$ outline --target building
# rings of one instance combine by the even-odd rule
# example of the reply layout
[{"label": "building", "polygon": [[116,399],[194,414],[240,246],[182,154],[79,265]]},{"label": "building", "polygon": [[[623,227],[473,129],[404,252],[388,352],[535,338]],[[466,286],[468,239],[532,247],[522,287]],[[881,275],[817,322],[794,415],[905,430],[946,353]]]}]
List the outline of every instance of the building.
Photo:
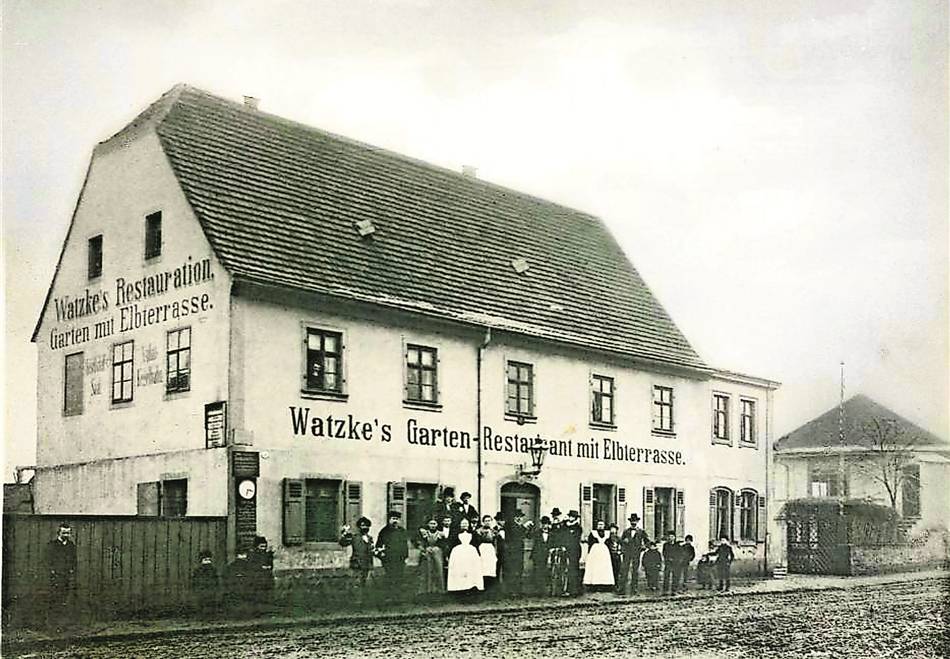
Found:
[{"label": "building", "polygon": [[808,498],[834,498],[861,499],[892,507],[902,516],[905,529],[912,534],[925,530],[950,529],[950,501],[945,484],[950,480],[950,443],[923,429],[864,395],[857,395],[777,440],[774,455],[774,505],[777,512],[786,501]]},{"label": "building", "polygon": [[[39,362],[36,510],[96,514],[229,515],[233,546],[261,532],[275,545],[278,570],[345,566],[347,554],[336,543],[341,524],[367,514],[378,528],[388,509],[402,509],[410,527],[420,524],[446,485],[473,493],[473,503],[483,512],[523,510],[534,519],[554,507],[580,510],[587,529],[595,518],[622,522],[630,512],[640,513],[651,536],[669,529],[693,534],[701,546],[711,534],[734,537],[750,566],[761,567],[766,556],[767,490],[772,394],[778,383],[711,368],[701,360],[596,217],[264,113],[253,102],[237,104],[186,86],[176,86],[118,133],[96,147],[35,335]],[[540,436],[549,448],[540,476],[530,476],[529,446]]]}]

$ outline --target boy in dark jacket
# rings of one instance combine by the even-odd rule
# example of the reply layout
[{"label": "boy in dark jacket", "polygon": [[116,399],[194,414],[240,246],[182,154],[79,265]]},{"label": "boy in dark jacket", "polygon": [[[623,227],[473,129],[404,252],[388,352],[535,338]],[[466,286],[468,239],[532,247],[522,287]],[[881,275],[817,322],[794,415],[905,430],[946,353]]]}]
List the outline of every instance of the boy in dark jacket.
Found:
[{"label": "boy in dark jacket", "polygon": [[719,545],[716,549],[716,565],[718,576],[718,592],[728,592],[730,587],[731,565],[735,558],[734,552],[727,537],[723,537]]},{"label": "boy in dark jacket", "polygon": [[710,542],[710,551],[702,555],[697,564],[697,582],[701,589],[712,589],[713,585],[713,576],[715,568],[714,560],[715,558],[715,548],[716,546],[714,542]]},{"label": "boy in dark jacket", "polygon": [[689,575],[690,564],[695,558],[696,554],[695,549],[692,543],[693,539],[693,535],[686,535],[683,543],[680,547],[681,551],[682,589],[685,591]]},{"label": "boy in dark jacket", "polygon": [[356,523],[358,531],[355,535],[347,524],[343,527],[339,543],[343,547],[351,546],[350,566],[357,578],[357,585],[361,589],[365,586],[373,566],[374,549],[375,549],[373,538],[370,534],[371,522],[367,517],[360,517]]},{"label": "boy in dark jacket", "polygon": [[662,551],[663,563],[663,592],[667,594],[673,594],[677,591],[680,579],[682,554],[682,548],[675,536],[675,532],[669,531],[664,542]]},{"label": "boy in dark jacket", "polygon": [[647,579],[648,588],[653,592],[657,591],[659,583],[659,576],[663,561],[661,554],[657,549],[655,542],[649,541],[647,551],[643,554],[642,561],[643,568]]}]

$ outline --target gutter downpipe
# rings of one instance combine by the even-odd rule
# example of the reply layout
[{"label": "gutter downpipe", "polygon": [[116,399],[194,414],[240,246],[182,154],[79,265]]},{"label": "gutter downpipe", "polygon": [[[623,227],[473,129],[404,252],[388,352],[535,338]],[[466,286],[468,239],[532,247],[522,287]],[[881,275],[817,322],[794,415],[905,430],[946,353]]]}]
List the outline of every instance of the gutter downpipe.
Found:
[{"label": "gutter downpipe", "polygon": [[477,384],[476,401],[476,445],[477,479],[476,487],[477,491],[477,509],[484,514],[482,498],[482,489],[483,471],[481,434],[482,420],[482,364],[484,351],[491,342],[492,337],[491,327],[486,327],[484,339],[478,346],[477,353],[476,384]]},{"label": "gutter downpipe", "polygon": [[773,412],[774,396],[774,390],[770,388],[766,392],[765,441],[765,480],[766,506],[764,542],[763,565],[762,574],[767,577],[769,568],[769,545],[771,541],[770,529],[773,515],[772,505],[775,500],[774,493],[770,492],[770,487],[774,487],[774,483],[770,477],[772,466],[771,446],[772,442],[771,431],[771,417]]}]

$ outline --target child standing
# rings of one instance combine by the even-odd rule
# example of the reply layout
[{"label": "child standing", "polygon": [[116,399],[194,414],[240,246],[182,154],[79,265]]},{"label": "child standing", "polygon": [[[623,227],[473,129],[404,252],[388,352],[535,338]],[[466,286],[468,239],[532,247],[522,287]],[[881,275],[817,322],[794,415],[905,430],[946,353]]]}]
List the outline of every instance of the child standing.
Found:
[{"label": "child standing", "polygon": [[620,576],[622,563],[622,548],[620,540],[619,529],[618,524],[611,524],[609,527],[609,536],[607,542],[607,546],[610,553],[611,562],[617,594],[622,594],[622,585],[620,580]]},{"label": "child standing", "polygon": [[728,592],[730,587],[731,565],[735,558],[733,550],[727,537],[723,537],[719,545],[716,550],[716,564],[718,576],[718,592]]},{"label": "child standing", "polygon": [[647,551],[643,554],[642,563],[647,580],[649,590],[655,593],[658,589],[660,572],[663,562],[660,552],[657,550],[655,541],[649,541]]}]

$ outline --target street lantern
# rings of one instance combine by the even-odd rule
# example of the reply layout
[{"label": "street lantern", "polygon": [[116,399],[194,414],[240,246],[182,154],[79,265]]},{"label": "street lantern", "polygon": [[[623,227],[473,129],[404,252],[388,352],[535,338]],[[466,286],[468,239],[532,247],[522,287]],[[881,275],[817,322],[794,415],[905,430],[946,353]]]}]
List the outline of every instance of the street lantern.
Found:
[{"label": "street lantern", "polygon": [[532,441],[529,447],[529,453],[531,460],[531,468],[526,468],[525,465],[519,465],[518,469],[518,473],[520,477],[532,478],[538,476],[541,472],[546,452],[548,451],[548,446],[546,441],[538,435]]}]

